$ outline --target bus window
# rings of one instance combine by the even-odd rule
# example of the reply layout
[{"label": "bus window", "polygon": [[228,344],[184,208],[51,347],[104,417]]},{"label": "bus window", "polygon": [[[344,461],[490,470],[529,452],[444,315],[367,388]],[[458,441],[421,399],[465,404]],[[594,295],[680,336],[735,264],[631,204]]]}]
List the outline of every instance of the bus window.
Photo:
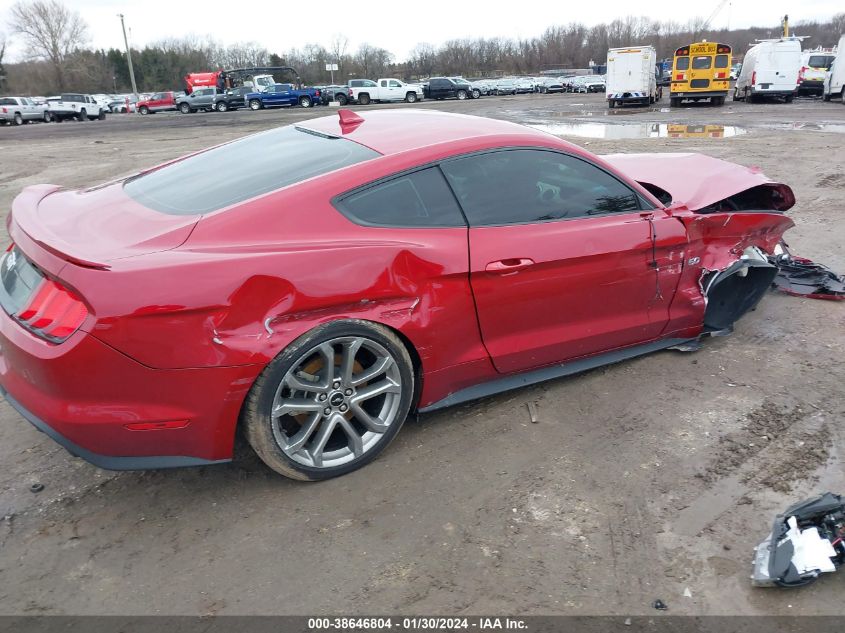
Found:
[{"label": "bus window", "polygon": [[689,57],[676,57],[676,70],[689,70]]},{"label": "bus window", "polygon": [[707,69],[711,69],[712,60],[712,56],[697,56],[693,59],[692,68],[698,70]]},{"label": "bus window", "polygon": [[727,55],[721,54],[716,56],[715,61],[715,68],[727,68],[728,64],[729,56]]}]

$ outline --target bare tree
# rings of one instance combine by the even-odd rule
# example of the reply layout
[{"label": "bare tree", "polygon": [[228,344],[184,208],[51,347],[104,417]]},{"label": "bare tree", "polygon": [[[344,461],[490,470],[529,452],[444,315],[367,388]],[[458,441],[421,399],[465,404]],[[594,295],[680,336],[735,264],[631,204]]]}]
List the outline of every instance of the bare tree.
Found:
[{"label": "bare tree", "polygon": [[342,34],[335,34],[332,38],[330,52],[333,58],[332,63],[337,63],[340,71],[342,74],[344,70],[344,59],[346,55],[349,43],[348,38]]},{"label": "bare tree", "polygon": [[6,37],[4,32],[0,31],[0,91],[3,91],[6,81],[6,75],[5,70],[3,66],[3,59],[5,54],[6,48]]},{"label": "bare tree", "polygon": [[27,48],[28,55],[35,60],[45,60],[51,65],[59,91],[65,88],[65,80],[64,73],[66,61],[71,54],[86,43],[88,27],[78,12],[72,11],[57,0],[33,0],[26,2],[21,0],[11,7],[9,23],[13,33],[21,35]]}]

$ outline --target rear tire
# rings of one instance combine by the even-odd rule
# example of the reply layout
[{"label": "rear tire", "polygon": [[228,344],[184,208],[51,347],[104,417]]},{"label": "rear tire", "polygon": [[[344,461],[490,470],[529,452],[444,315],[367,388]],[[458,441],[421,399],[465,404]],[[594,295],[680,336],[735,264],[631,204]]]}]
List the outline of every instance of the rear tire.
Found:
[{"label": "rear tire", "polygon": [[87,113],[86,109],[82,108],[77,116],[77,121],[83,121],[87,120]]},{"label": "rear tire", "polygon": [[344,106],[348,104],[348,98],[346,95],[342,94],[338,94],[337,96],[336,94],[336,99],[340,106]]},{"label": "rear tire", "polygon": [[23,124],[23,118],[21,114],[22,113],[15,113],[13,118],[13,122],[15,126],[19,126]]},{"label": "rear tire", "polygon": [[303,108],[310,108],[312,105],[312,101],[310,97],[306,96],[302,96],[299,100],[299,106]]},{"label": "rear tire", "polygon": [[787,103],[792,103],[794,99],[794,95],[788,95],[784,98],[784,102]]},{"label": "rear tire", "polygon": [[49,111],[45,111],[43,114],[43,120],[46,124],[47,123],[51,122],[53,119],[52,115]]},{"label": "rear tire", "polygon": [[370,104],[371,100],[369,94],[363,93],[358,96],[358,103],[361,105],[366,105]]},{"label": "rear tire", "polygon": [[225,101],[221,101],[217,103],[216,108],[218,112],[225,112],[228,110],[228,106],[226,102]]},{"label": "rear tire", "polygon": [[[247,439],[259,457],[271,468],[282,475],[304,481],[324,480],[351,472],[371,462],[387,447],[399,431],[406,418],[414,397],[414,370],[408,350],[394,333],[381,325],[361,320],[340,320],[321,325],[299,337],[269,363],[256,380],[245,400],[241,421]],[[370,397],[362,397],[369,389]]]},{"label": "rear tire", "polygon": [[101,110],[97,118],[97,120],[98,120],[102,121],[106,119],[106,112],[103,110]]}]

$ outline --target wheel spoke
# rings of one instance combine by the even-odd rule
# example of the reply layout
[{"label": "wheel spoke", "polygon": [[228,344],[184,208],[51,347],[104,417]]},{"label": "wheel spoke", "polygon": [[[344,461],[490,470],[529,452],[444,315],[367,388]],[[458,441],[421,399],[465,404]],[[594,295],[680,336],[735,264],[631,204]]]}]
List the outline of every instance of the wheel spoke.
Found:
[{"label": "wheel spoke", "polygon": [[361,339],[355,339],[346,345],[341,367],[341,379],[345,385],[352,385],[355,358],[363,342]]},{"label": "wheel spoke", "polygon": [[363,444],[362,439],[353,426],[344,418],[340,416],[338,423],[348,439],[348,447],[356,458],[363,454]]},{"label": "wheel spoke", "polygon": [[323,450],[337,423],[337,418],[342,417],[338,415],[333,415],[323,420],[319,430],[313,441],[313,445],[308,449],[315,467],[322,467]]},{"label": "wheel spoke", "polygon": [[288,443],[284,448],[285,452],[294,453],[299,451],[310,438],[322,417],[319,412],[314,412],[296,434],[290,438]]},{"label": "wheel spoke", "polygon": [[386,371],[393,363],[392,357],[387,356],[379,358],[368,368],[362,372],[352,377],[351,385],[354,386],[370,381]]},{"label": "wheel spoke", "polygon": [[357,404],[383,394],[390,393],[395,393],[397,394],[401,392],[400,386],[387,377],[385,380],[368,386],[362,389],[358,390],[357,394],[351,399],[352,403]]},{"label": "wheel spoke", "polygon": [[277,418],[283,415],[296,414],[306,412],[318,411],[324,406],[319,403],[312,400],[301,398],[291,398],[282,400],[275,405],[272,410],[272,417]]},{"label": "wheel spoke", "polygon": [[335,360],[335,353],[333,345],[329,343],[325,343],[320,346],[318,350],[324,361],[324,370],[325,374],[323,383],[326,389],[330,389],[334,380]]},{"label": "wheel spoke", "polygon": [[319,379],[315,377],[314,382],[302,377],[311,375],[304,372],[295,373],[291,372],[286,376],[284,380],[288,387],[293,391],[316,392],[326,392],[330,390],[330,386],[319,382]]},{"label": "wheel spoke", "polygon": [[351,410],[355,418],[371,432],[382,434],[388,429],[388,425],[382,423],[378,420],[374,418],[356,403],[351,404]]}]

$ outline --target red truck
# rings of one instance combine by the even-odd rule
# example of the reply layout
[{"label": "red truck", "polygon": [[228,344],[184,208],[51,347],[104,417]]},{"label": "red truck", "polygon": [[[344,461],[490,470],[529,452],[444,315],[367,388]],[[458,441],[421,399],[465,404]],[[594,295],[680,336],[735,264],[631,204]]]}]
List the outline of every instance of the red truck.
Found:
[{"label": "red truck", "polygon": [[177,109],[176,101],[177,93],[173,92],[158,92],[145,99],[139,100],[136,105],[136,112],[144,115],[162,111],[173,110]]}]

